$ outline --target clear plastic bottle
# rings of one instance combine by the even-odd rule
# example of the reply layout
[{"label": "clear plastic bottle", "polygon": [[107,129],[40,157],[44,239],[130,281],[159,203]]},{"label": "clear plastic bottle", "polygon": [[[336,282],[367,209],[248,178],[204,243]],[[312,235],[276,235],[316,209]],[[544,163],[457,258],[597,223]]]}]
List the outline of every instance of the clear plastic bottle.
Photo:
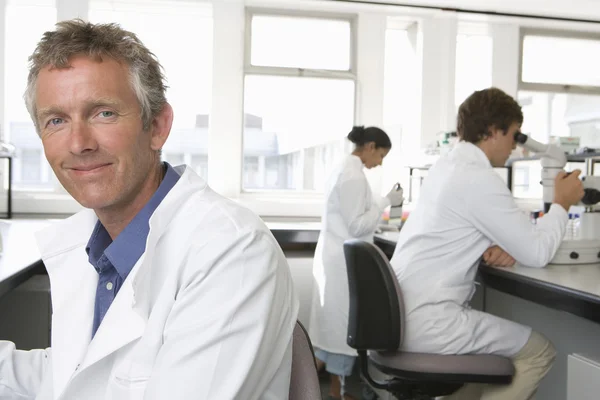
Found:
[{"label": "clear plastic bottle", "polygon": [[572,235],[574,239],[575,239],[579,238],[580,234],[580,215],[576,213],[574,216],[572,224]]}]

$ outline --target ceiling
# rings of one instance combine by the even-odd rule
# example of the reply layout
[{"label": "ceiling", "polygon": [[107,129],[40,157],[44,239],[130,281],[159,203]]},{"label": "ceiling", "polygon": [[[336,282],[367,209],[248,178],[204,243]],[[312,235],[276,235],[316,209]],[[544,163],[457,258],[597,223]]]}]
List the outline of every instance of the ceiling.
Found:
[{"label": "ceiling", "polygon": [[521,14],[591,20],[596,20],[600,24],[600,0],[380,0],[344,0],[348,1],[408,5],[435,6],[444,8],[483,11],[488,11],[500,13]]}]

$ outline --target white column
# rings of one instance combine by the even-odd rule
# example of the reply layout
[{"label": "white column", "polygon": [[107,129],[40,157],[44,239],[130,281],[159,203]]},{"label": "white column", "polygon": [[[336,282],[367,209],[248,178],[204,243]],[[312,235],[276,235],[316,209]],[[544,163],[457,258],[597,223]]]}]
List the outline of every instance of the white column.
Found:
[{"label": "white column", "polygon": [[209,126],[208,179],[210,186],[218,192],[228,197],[238,197],[241,189],[242,168],[243,100],[244,60],[244,31],[245,19],[244,6],[242,0],[220,0],[213,2],[213,42],[214,46],[213,55],[212,101]]},{"label": "white column", "polygon": [[85,0],[55,0],[57,9],[57,20],[59,21],[68,20],[76,18],[80,18],[84,20],[88,20],[89,1]]},{"label": "white column", "polygon": [[258,186],[260,187],[264,187],[266,183],[266,172],[267,174],[266,165],[266,159],[264,155],[260,155],[257,157],[258,161]]},{"label": "white column", "polygon": [[491,29],[493,40],[493,45],[492,66],[493,70],[492,77],[492,85],[504,91],[508,94],[516,98],[518,90],[519,56],[519,26],[515,24],[507,24],[498,23],[492,24]]},{"label": "white column", "polygon": [[356,120],[358,124],[379,126],[383,125],[384,70],[386,16],[382,14],[361,13],[358,20],[357,35],[358,39],[357,48],[357,109]]},{"label": "white column", "polygon": [[306,148],[303,150],[304,156],[303,186],[304,190],[315,190],[315,147],[310,148]]},{"label": "white column", "polygon": [[456,119],[454,102],[457,24],[455,15],[451,13],[444,13],[435,17],[423,19],[420,30],[421,38],[419,46],[422,56],[421,127],[420,147],[424,148],[435,140],[438,133],[455,129]]},{"label": "white column", "polygon": [[[5,102],[6,98],[5,87],[5,77],[4,68],[2,68],[2,72],[0,72],[0,134],[1,132],[0,138],[6,138],[7,122],[5,118]],[[0,65],[5,66],[5,55],[6,33],[6,1],[0,1]]]},{"label": "white column", "polygon": [[[385,39],[387,18],[385,14],[361,13],[358,20],[357,35],[358,39],[357,46],[357,94],[356,121],[359,125],[383,127],[384,74],[385,46]],[[373,192],[380,193],[383,175],[380,167],[366,173]]]}]

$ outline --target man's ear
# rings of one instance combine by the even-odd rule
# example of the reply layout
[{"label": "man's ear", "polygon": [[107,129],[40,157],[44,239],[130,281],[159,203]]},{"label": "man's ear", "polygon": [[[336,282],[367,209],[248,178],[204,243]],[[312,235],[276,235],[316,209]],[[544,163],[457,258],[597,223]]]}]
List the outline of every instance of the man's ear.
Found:
[{"label": "man's ear", "polygon": [[151,146],[153,150],[159,150],[162,148],[168,137],[170,132],[173,120],[173,109],[169,103],[165,103],[162,110],[159,113],[153,120],[151,125],[150,132],[152,136],[151,141]]},{"label": "man's ear", "polygon": [[493,125],[489,127],[488,128],[488,138],[494,140],[496,140],[499,136],[503,134],[503,130],[497,128]]}]

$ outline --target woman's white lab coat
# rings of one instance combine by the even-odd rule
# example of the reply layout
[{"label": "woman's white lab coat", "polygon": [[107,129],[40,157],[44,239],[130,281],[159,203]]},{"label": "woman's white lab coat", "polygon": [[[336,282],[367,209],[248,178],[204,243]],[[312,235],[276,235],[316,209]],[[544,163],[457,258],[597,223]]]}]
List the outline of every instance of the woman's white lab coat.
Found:
[{"label": "woman's white lab coat", "polygon": [[314,284],[309,332],[314,347],[337,354],[356,355],[356,351],[346,344],[349,304],[349,293],[346,266],[343,250],[343,241],[354,238],[371,241],[384,210],[389,204],[389,199],[380,197],[374,198],[363,170],[363,165],[359,157],[350,154],[337,168],[329,179],[325,191],[325,210],[322,220],[322,227],[316,249],[313,267]]},{"label": "woman's white lab coat", "polygon": [[98,274],[89,263],[85,247],[97,220],[92,210],[85,210],[38,234],[39,247],[50,277],[53,310],[51,350],[15,351],[11,342],[0,342],[0,399],[129,399],[181,400],[186,399],[287,399],[291,367],[291,339],[298,308],[289,269],[283,254],[270,232],[254,214],[215,193],[190,168],[177,167],[182,176],[151,217],[146,249],[121,288],[93,339],[91,337]]},{"label": "woman's white lab coat", "polygon": [[543,267],[552,259],[564,236],[568,213],[560,206],[554,204],[548,213],[535,225],[530,224],[529,216],[519,208],[506,184],[496,172],[481,149],[470,143],[460,142],[450,153],[440,159],[430,170],[423,184],[418,202],[402,229],[391,263],[398,278],[403,295],[407,317],[405,321],[406,333],[403,348],[408,351],[444,354],[459,354],[472,353],[495,354],[509,357],[517,353],[527,341],[532,330],[528,327],[468,308],[468,303],[475,290],[474,280],[482,254],[491,245],[498,245],[516,259],[519,264],[535,267]]}]

